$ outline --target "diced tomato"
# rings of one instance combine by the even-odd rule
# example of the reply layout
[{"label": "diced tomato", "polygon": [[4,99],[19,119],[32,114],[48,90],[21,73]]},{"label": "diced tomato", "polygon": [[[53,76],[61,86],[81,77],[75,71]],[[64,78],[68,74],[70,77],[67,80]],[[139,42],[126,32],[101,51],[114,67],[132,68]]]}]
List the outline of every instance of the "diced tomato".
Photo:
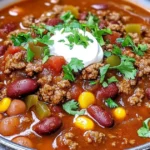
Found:
[{"label": "diced tomato", "polygon": [[107,40],[111,43],[109,44],[116,44],[117,43],[116,40],[118,38],[120,38],[121,34],[117,32],[113,32],[113,33],[105,36],[105,40]]},{"label": "diced tomato", "polygon": [[79,85],[73,85],[71,89],[70,88],[70,92],[71,96],[70,94],[71,98],[72,99],[78,100],[79,95],[83,92],[83,90],[81,86]]},{"label": "diced tomato", "polygon": [[21,48],[16,46],[9,46],[6,52],[5,53],[4,57],[5,57],[9,54],[13,54],[12,55],[16,53],[21,51]]},{"label": "diced tomato", "polygon": [[49,69],[55,74],[57,74],[61,72],[62,68],[62,66],[66,64],[66,62],[63,56],[53,56],[49,58],[47,62],[43,65],[43,67]]}]

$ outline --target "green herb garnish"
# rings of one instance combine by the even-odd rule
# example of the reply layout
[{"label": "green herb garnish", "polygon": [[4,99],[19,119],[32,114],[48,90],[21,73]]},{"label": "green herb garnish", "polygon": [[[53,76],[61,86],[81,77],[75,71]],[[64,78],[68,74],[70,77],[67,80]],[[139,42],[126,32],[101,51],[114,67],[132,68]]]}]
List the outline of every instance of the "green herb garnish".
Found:
[{"label": "green herb garnish", "polygon": [[117,105],[111,98],[109,98],[105,101],[106,103],[106,105],[110,108],[114,108],[118,107],[118,103]]}]

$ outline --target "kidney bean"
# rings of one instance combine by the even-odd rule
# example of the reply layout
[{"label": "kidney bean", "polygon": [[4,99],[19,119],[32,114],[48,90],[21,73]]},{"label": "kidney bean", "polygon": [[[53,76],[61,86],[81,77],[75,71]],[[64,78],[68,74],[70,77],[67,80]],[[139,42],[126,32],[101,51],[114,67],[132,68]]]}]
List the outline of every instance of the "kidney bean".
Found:
[{"label": "kidney bean", "polygon": [[104,88],[103,87],[99,90],[96,92],[96,98],[99,100],[108,99],[106,98],[111,98],[115,97],[118,93],[118,88],[115,83],[111,83],[113,84],[108,85],[108,87]]},{"label": "kidney bean", "polygon": [[25,137],[16,137],[11,141],[13,142],[20,145],[31,148],[33,148],[33,143],[32,142],[29,138]]},{"label": "kidney bean", "polygon": [[0,122],[0,134],[2,134],[4,136],[10,136],[14,134],[17,134],[19,129],[18,128],[18,127],[20,123],[20,121],[18,117],[9,117],[2,119]]},{"label": "kidney bean", "polygon": [[110,113],[100,107],[96,105],[92,105],[88,108],[87,109],[87,110],[90,116],[96,121],[97,121],[98,124],[104,127],[112,127],[114,123],[114,121]]},{"label": "kidney bean", "polygon": [[23,95],[32,93],[33,92],[38,88],[38,85],[36,81],[32,79],[21,79],[16,81],[15,81],[7,86],[7,96],[13,98],[17,98]]},{"label": "kidney bean", "polygon": [[148,99],[150,100],[150,88],[147,88],[145,91],[145,93]]},{"label": "kidney bean", "polygon": [[63,112],[62,108],[60,106],[54,105],[55,106],[50,106],[50,110],[54,113],[59,113]]},{"label": "kidney bean", "polygon": [[5,51],[7,50],[7,46],[1,45],[0,46],[0,56],[4,55]]},{"label": "kidney bean", "polygon": [[16,23],[11,22],[9,23],[8,23],[2,26],[1,28],[4,32],[8,34],[10,32],[16,29],[17,27]]},{"label": "kidney bean", "polygon": [[91,7],[97,10],[104,10],[108,9],[108,5],[106,4],[93,4]]},{"label": "kidney bean", "polygon": [[87,12],[83,12],[79,14],[79,20],[86,20],[86,19],[88,15],[88,13]]},{"label": "kidney bean", "polygon": [[63,21],[58,18],[50,18],[52,19],[48,19],[46,23],[47,25],[51,26],[55,26],[61,23],[63,23]]},{"label": "kidney bean", "polygon": [[99,24],[99,28],[101,29],[106,28],[107,24],[108,23],[104,20],[101,20]]},{"label": "kidney bean", "polygon": [[42,120],[37,124],[34,126],[34,130],[36,133],[41,135],[46,134],[50,134],[54,132],[61,127],[62,123],[61,119],[60,118],[56,116],[51,116],[53,117],[49,117]]},{"label": "kidney bean", "polygon": [[14,100],[13,100],[10,105],[6,113],[10,116],[21,114],[22,114],[26,111],[26,107],[25,103],[21,100],[16,100],[18,99]]}]

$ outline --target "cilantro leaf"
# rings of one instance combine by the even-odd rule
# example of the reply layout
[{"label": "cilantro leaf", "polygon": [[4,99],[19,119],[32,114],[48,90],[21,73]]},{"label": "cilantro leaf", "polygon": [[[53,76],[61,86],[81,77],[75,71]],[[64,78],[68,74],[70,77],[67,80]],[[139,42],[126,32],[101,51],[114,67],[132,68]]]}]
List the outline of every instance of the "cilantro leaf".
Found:
[{"label": "cilantro leaf", "polygon": [[103,82],[102,85],[105,89],[108,85],[108,83],[107,82]]},{"label": "cilantro leaf", "polygon": [[79,110],[81,111],[76,110],[79,108],[78,104],[79,106],[78,102],[74,101],[76,100],[73,100],[69,101],[64,104],[63,105],[63,109],[68,113],[72,115],[77,115],[75,114],[79,115],[83,115],[85,112],[85,110]]},{"label": "cilantro leaf", "polygon": [[100,68],[100,82],[101,84],[104,80],[106,74],[108,70],[110,65],[108,64]]},{"label": "cilantro leaf", "polygon": [[89,13],[87,23],[89,26],[95,25],[95,24],[100,22],[98,21],[100,21],[98,17],[91,13]]},{"label": "cilantro leaf", "polygon": [[113,54],[109,51],[104,51],[104,56],[107,57],[111,56]]},{"label": "cilantro leaf", "polygon": [[29,47],[27,50],[27,59],[26,57],[27,61],[27,62],[31,62],[32,61],[34,57],[34,54],[30,49]]},{"label": "cilantro leaf", "polygon": [[112,78],[107,79],[108,83],[109,84],[114,82],[118,82],[117,78],[114,76],[110,77]]},{"label": "cilantro leaf", "polygon": [[30,33],[20,33],[17,35],[11,35],[11,38],[10,38],[12,41],[15,47],[16,46],[21,46],[21,44],[28,42],[31,38],[31,37]]},{"label": "cilantro leaf", "polygon": [[63,69],[64,75],[64,79],[72,81],[75,81],[75,78],[72,72],[72,70],[70,66],[68,65],[66,65],[62,67]]},{"label": "cilantro leaf", "polygon": [[77,72],[83,69],[84,67],[83,61],[76,58],[72,58],[69,64],[70,68],[75,72]]},{"label": "cilantro leaf", "polygon": [[117,105],[111,98],[109,98],[105,101],[106,103],[106,105],[110,108],[114,108],[118,107],[118,103]]},{"label": "cilantro leaf", "polygon": [[36,34],[41,36],[42,37],[45,30],[44,27],[46,26],[42,25],[40,26],[34,25],[31,26],[31,27]]},{"label": "cilantro leaf", "polygon": [[148,49],[147,45],[142,44],[144,45],[140,44],[139,43],[138,47],[136,46],[132,39],[128,34],[124,39],[122,38],[121,40],[121,38],[117,41],[121,43],[123,47],[131,47],[134,53],[140,56],[144,55],[144,52],[148,50]]},{"label": "cilantro leaf", "polygon": [[89,85],[93,85],[97,84],[97,81],[91,81],[90,80]]},{"label": "cilantro leaf", "polygon": [[112,69],[116,69],[126,77],[124,78],[131,79],[135,79],[136,73],[137,71],[134,67],[133,63],[130,61],[122,60],[120,65],[112,67],[110,68]]},{"label": "cilantro leaf", "polygon": [[150,118],[146,119],[143,123],[143,126],[137,131],[138,135],[138,136],[143,137],[150,137],[150,130],[149,126]]},{"label": "cilantro leaf", "polygon": [[115,44],[112,51],[112,53],[118,56],[120,56],[122,53],[121,49],[117,46]]},{"label": "cilantro leaf", "polygon": [[65,13],[60,16],[60,19],[67,23],[68,23],[75,19],[75,16],[69,11]]}]

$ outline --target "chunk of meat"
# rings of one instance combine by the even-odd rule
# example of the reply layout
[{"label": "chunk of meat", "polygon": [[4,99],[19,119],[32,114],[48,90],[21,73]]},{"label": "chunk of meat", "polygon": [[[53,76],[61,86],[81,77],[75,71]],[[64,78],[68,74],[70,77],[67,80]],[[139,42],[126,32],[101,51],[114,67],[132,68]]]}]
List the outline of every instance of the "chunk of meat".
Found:
[{"label": "chunk of meat", "polygon": [[46,84],[41,88],[39,90],[39,94],[41,97],[43,101],[49,102],[53,104],[59,104],[60,102],[64,102],[65,98],[66,100],[67,95],[67,91],[69,88],[71,86],[69,81],[67,80],[63,80],[59,82],[55,85],[51,85],[53,86]]},{"label": "chunk of meat", "polygon": [[71,132],[67,132],[69,133],[66,133],[63,135],[61,137],[63,144],[63,145],[68,146],[69,150],[76,150],[78,146],[78,143],[74,141],[75,137],[75,135]]},{"label": "chunk of meat", "polygon": [[121,93],[130,94],[132,91],[131,85],[129,81],[130,80],[127,80],[123,79],[123,80],[118,82],[117,84],[118,90],[119,88],[119,93]]},{"label": "chunk of meat", "polygon": [[28,63],[25,70],[28,76],[32,76],[35,74],[33,73],[38,73],[42,71],[42,61],[38,60],[37,60],[32,63]]},{"label": "chunk of meat", "polygon": [[142,101],[144,97],[144,90],[140,88],[136,88],[138,89],[135,89],[134,94],[128,98],[128,103],[129,101],[130,105],[134,105],[141,106]]},{"label": "chunk of meat", "polygon": [[24,61],[25,55],[25,51],[21,50],[23,51],[18,52],[13,55],[7,55],[7,57],[5,59],[5,64],[4,69],[5,67],[4,73],[6,74],[10,74],[12,71],[21,69],[25,68],[26,65]]},{"label": "chunk of meat", "polygon": [[118,21],[119,20],[121,16],[120,13],[116,12],[113,12],[109,13],[109,15],[107,17],[108,20],[111,21]]},{"label": "chunk of meat", "polygon": [[91,65],[82,70],[82,79],[88,80],[95,79],[98,77],[99,72],[99,68],[103,66],[103,64],[101,63],[95,63]]},{"label": "chunk of meat", "polygon": [[37,81],[40,85],[44,86],[45,84],[49,84],[52,80],[52,76],[50,75],[46,75],[48,76],[44,76]]},{"label": "chunk of meat", "polygon": [[97,131],[93,131],[89,130],[90,131],[86,131],[84,134],[85,141],[89,143],[94,143],[92,142],[96,143],[100,143],[103,142],[104,138],[105,138],[105,134],[102,133]]},{"label": "chunk of meat", "polygon": [[24,27],[29,27],[34,23],[35,19],[36,18],[32,15],[28,15],[22,18],[22,23]]}]

